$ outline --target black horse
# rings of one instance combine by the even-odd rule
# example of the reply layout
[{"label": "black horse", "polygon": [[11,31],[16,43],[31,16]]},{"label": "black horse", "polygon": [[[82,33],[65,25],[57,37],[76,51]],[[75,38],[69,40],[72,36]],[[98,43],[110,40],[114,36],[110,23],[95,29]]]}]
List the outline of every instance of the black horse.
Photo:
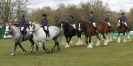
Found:
[{"label": "black horse", "polygon": [[61,24],[61,28],[63,28],[63,30],[66,40],[67,43],[65,47],[70,47],[69,44],[70,46],[70,42],[72,38],[72,37],[77,35],[77,36],[79,39],[77,43],[76,44],[76,45],[80,45],[84,43],[82,42],[81,37],[82,31],[79,31],[77,28],[79,27],[76,27],[76,29],[68,23],[66,21],[62,21]]}]

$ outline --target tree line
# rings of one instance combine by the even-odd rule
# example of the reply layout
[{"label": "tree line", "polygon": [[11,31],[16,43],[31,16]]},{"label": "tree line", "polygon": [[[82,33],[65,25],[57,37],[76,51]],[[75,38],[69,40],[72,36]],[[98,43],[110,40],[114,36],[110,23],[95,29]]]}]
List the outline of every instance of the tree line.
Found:
[{"label": "tree line", "polygon": [[[42,14],[44,14],[44,13],[48,15],[49,25],[55,25],[61,21],[62,20],[63,20],[67,19],[69,15],[75,16],[74,17],[75,21],[78,22],[80,20],[87,20],[88,16],[89,16],[89,12],[93,11],[95,16],[96,16],[96,22],[102,22],[106,14],[110,15],[111,19],[111,23],[114,25],[118,24],[117,23],[118,17],[119,17],[121,12],[124,12],[122,11],[118,13],[114,11],[111,11],[108,5],[109,4],[103,4],[103,2],[99,0],[87,1],[89,2],[83,3],[82,2],[78,5],[76,5],[70,4],[66,6],[63,3],[57,6],[59,7],[57,9],[53,9],[50,7],[45,7],[32,10],[32,11],[29,15],[27,11],[28,11],[27,4],[28,6],[28,0],[0,0],[0,22],[8,22],[10,20],[14,20],[18,19],[23,15],[21,14],[25,14],[31,21],[35,21],[40,22],[41,18],[42,18]],[[128,23],[132,23],[133,19],[132,16],[133,18],[133,7],[132,9],[131,7],[130,12],[126,13],[126,15],[128,18]]]}]

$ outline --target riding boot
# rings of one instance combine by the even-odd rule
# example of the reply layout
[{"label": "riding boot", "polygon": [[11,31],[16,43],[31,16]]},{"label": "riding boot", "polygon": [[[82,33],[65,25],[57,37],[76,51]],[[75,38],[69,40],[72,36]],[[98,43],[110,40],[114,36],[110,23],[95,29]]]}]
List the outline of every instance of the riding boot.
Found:
[{"label": "riding boot", "polygon": [[46,34],[46,37],[49,37],[49,31],[44,28],[43,29]]},{"label": "riding boot", "polygon": [[111,31],[111,26],[109,26],[109,31]]},{"label": "riding boot", "polygon": [[47,36],[50,37],[49,30],[47,30]]},{"label": "riding boot", "polygon": [[23,32],[23,40],[27,39],[26,38],[27,30],[26,32],[26,27],[24,27]]},{"label": "riding boot", "polygon": [[24,36],[24,31],[20,31],[22,35],[23,40],[23,42],[25,37]]}]

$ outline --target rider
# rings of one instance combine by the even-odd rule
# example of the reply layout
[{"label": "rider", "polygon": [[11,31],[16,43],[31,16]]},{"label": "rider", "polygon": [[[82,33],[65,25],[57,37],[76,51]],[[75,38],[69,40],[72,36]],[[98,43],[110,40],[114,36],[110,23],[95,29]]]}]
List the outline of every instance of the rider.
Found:
[{"label": "rider", "polygon": [[90,24],[91,22],[94,27],[95,27],[96,31],[97,32],[98,32],[96,26],[95,19],[95,15],[94,17],[93,12],[90,12],[90,16],[88,17],[88,21]]},{"label": "rider", "polygon": [[75,30],[76,28],[76,26],[74,22],[75,22],[75,21],[72,15],[71,14],[67,20],[67,24],[68,22]]},{"label": "rider", "polygon": [[111,27],[110,23],[110,19],[112,19],[108,16],[110,15],[106,15],[104,19],[104,22],[108,24],[109,28]]},{"label": "rider", "polygon": [[40,24],[42,28],[43,26],[43,29],[46,33],[46,37],[49,37],[49,33],[48,26],[48,22],[47,15],[46,14],[42,14],[42,18]]},{"label": "rider", "polygon": [[22,15],[22,16],[18,22],[18,26],[20,27],[20,30],[23,36],[23,41],[25,37],[26,32],[27,34],[26,29],[26,22],[25,15]]},{"label": "rider", "polygon": [[118,19],[118,26],[117,24],[118,28],[120,26],[120,22],[124,24],[125,24],[127,30],[128,27],[127,22],[127,17],[126,19],[125,13],[121,13],[121,17],[119,18]]}]

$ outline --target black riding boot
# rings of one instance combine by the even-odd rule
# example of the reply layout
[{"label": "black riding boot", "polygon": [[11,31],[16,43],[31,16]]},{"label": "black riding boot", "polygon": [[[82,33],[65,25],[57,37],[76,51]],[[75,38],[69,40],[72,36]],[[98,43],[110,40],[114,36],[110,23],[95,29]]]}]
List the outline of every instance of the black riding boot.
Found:
[{"label": "black riding boot", "polygon": [[111,31],[111,26],[109,26],[109,31]]},{"label": "black riding boot", "polygon": [[51,36],[49,34],[49,30],[46,30],[44,27],[43,29],[46,34],[46,38],[47,37]]},{"label": "black riding boot", "polygon": [[49,30],[47,30],[47,36],[50,37]]},{"label": "black riding boot", "polygon": [[20,30],[23,37],[23,42],[25,38],[24,35],[24,31],[22,31]]}]

